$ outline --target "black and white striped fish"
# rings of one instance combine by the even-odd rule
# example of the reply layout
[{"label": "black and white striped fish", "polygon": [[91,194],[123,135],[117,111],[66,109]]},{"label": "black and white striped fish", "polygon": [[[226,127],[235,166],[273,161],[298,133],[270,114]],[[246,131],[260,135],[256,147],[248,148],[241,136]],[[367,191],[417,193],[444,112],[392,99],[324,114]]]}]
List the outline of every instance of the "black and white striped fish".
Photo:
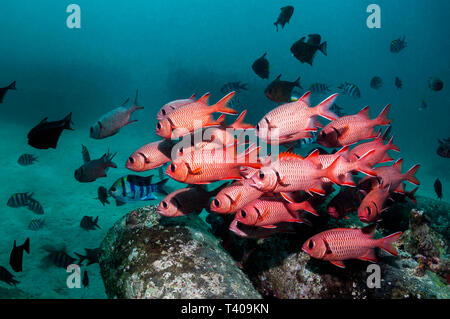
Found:
[{"label": "black and white striped fish", "polygon": [[309,91],[311,91],[313,93],[319,94],[323,94],[328,92],[330,91],[329,86],[323,83],[314,83],[310,86]]},{"label": "black and white striped fish", "polygon": [[37,161],[37,157],[31,154],[24,154],[20,156],[18,160],[18,164],[22,166],[26,166],[31,165],[36,161]]},{"label": "black and white striped fish", "polygon": [[31,198],[32,200],[32,197],[33,193],[27,193],[16,193],[14,194],[8,199],[7,206],[15,208],[26,206],[27,206],[28,203]]},{"label": "black and white striped fish", "polygon": [[35,213],[40,215],[44,214],[44,210],[41,204],[36,200],[32,198],[29,198],[27,205],[28,209]]},{"label": "black and white striped fish", "polygon": [[248,87],[248,83],[241,83],[241,81],[236,81],[238,82],[229,82],[223,85],[220,91],[225,94],[234,91],[238,93],[244,90],[246,91],[248,90],[247,85]]},{"label": "black and white striped fish", "polygon": [[100,229],[102,228],[98,225],[98,221],[99,217],[97,216],[94,220],[93,216],[84,216],[81,221],[80,223],[80,227],[87,231],[92,230],[94,230],[98,228]]},{"label": "black and white striped fish", "polygon": [[28,227],[29,230],[36,231],[40,230],[44,225],[44,219],[33,219],[30,223]]},{"label": "black and white striped fish", "polygon": [[347,82],[345,82],[339,86],[338,89],[340,89],[342,94],[358,98],[360,98],[360,89],[354,84]]}]

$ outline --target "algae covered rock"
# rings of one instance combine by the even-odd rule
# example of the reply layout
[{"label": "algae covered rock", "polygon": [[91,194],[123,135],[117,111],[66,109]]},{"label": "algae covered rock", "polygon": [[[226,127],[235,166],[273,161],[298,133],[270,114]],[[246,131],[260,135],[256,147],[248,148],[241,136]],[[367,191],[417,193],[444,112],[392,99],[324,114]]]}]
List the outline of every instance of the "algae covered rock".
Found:
[{"label": "algae covered rock", "polygon": [[208,227],[200,218],[195,215],[170,219],[159,216],[156,212],[156,206],[148,206],[134,211],[120,219],[108,232],[101,246],[104,252],[100,259],[101,272],[107,293],[110,298],[261,298],[249,280],[237,266],[235,262],[223,249],[216,238],[209,232]]}]

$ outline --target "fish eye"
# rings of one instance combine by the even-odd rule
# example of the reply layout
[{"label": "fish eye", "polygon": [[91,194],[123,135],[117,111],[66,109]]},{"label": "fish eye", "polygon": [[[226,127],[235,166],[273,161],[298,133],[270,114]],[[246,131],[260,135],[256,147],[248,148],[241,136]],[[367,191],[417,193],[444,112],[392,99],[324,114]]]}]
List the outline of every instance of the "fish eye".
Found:
[{"label": "fish eye", "polygon": [[158,130],[162,129],[161,128],[161,124],[158,122],[156,127],[157,127]]},{"label": "fish eye", "polygon": [[163,115],[166,115],[166,112],[163,108],[161,112]]},{"label": "fish eye", "polygon": [[260,172],[259,174],[259,178],[262,179],[264,179],[265,176],[263,172]]},{"label": "fish eye", "polygon": [[129,157],[129,161],[132,165],[134,162],[134,161],[133,157]]},{"label": "fish eye", "polygon": [[173,164],[170,165],[170,170],[173,172],[175,172],[175,165]]},{"label": "fish eye", "polygon": [[183,154],[184,150],[184,149],[182,146],[179,150],[179,153],[182,154]]},{"label": "fish eye", "polygon": [[165,201],[163,201],[162,204],[163,208],[167,208],[168,206],[167,202]]},{"label": "fish eye", "polygon": [[322,132],[320,133],[321,137],[325,137],[326,133],[324,131],[320,131]]},{"label": "fish eye", "polygon": [[115,187],[111,187],[110,191],[113,192],[117,191],[116,190],[116,188]]},{"label": "fish eye", "polygon": [[256,129],[257,132],[259,129],[259,125],[260,124],[256,125],[255,129]]},{"label": "fish eye", "polygon": [[245,211],[243,210],[241,210],[241,214],[242,218],[246,218],[246,214],[247,215]]},{"label": "fish eye", "polygon": [[214,206],[219,207],[220,203],[217,199],[213,199],[215,200],[213,202]]},{"label": "fish eye", "polygon": [[314,243],[311,239],[308,244],[308,247],[309,249],[313,249],[314,245]]}]

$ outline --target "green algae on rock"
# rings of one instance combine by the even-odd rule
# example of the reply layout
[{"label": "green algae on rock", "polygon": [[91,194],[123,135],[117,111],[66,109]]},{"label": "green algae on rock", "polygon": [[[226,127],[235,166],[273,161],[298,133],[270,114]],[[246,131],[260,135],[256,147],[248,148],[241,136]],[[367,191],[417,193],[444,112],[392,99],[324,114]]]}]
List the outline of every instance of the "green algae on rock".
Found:
[{"label": "green algae on rock", "polygon": [[210,232],[207,225],[196,215],[168,219],[158,215],[155,206],[148,206],[136,210],[120,219],[108,232],[101,246],[104,252],[100,259],[101,272],[109,298],[253,298],[261,298],[249,280],[220,245],[218,240]]}]

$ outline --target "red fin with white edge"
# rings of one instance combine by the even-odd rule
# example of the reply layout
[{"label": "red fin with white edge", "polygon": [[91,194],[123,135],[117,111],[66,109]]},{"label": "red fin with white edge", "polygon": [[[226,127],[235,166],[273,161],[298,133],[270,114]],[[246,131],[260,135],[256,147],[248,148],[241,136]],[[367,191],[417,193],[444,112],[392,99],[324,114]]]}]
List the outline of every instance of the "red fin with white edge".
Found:
[{"label": "red fin with white edge", "polygon": [[335,175],[335,172],[338,166],[341,165],[345,165],[345,164],[341,162],[346,161],[342,156],[338,156],[332,163],[332,164],[325,169],[324,170],[323,177],[325,177],[335,184],[340,185],[340,182],[338,176]]},{"label": "red fin with white edge", "polygon": [[396,249],[393,245],[394,242],[397,241],[402,234],[402,232],[397,232],[395,233],[390,235],[386,237],[379,239],[379,248],[380,248],[392,255],[397,256],[398,256],[398,253]]},{"label": "red fin with white edge", "polygon": [[194,100],[195,102],[196,97],[196,93],[192,94],[189,98],[190,100]]},{"label": "red fin with white edge", "polygon": [[352,173],[348,173],[346,174],[345,174],[343,179],[341,180],[339,180],[339,185],[341,186],[356,187],[356,184],[353,179]]},{"label": "red fin with white edge", "polygon": [[375,118],[376,125],[389,125],[391,122],[391,120],[387,118],[388,113],[390,108],[390,104],[388,104],[380,113],[376,119]]},{"label": "red fin with white edge", "polygon": [[280,192],[280,196],[289,203],[291,203],[295,204],[295,202],[288,194],[284,192]]},{"label": "red fin with white edge", "polygon": [[370,248],[372,249],[368,249],[368,251],[362,256],[357,259],[368,261],[375,263],[377,262],[377,260],[374,249]]},{"label": "red fin with white edge", "polygon": [[391,166],[394,168],[398,171],[401,172],[402,170],[403,159],[399,158],[401,159],[399,159]]},{"label": "red fin with white edge", "polygon": [[205,94],[197,100],[197,103],[201,103],[206,104],[208,105],[209,97],[210,97],[210,93],[209,92]]},{"label": "red fin with white edge", "polygon": [[397,187],[398,188],[393,191],[396,193],[405,194],[405,190],[404,185],[403,183],[399,183],[401,184]]},{"label": "red fin with white edge", "polygon": [[393,161],[394,159],[391,157],[386,153],[385,153],[383,157],[379,163],[377,164],[384,163],[385,163]]},{"label": "red fin with white edge", "polygon": [[278,227],[274,225],[263,225],[265,226],[260,226],[260,227],[268,229],[275,229]]},{"label": "red fin with white edge", "polygon": [[349,146],[348,145],[343,147],[334,154],[337,154],[342,155],[346,154],[349,150]]},{"label": "red fin with white edge", "polygon": [[340,268],[345,268],[345,263],[344,265],[343,261],[332,261],[330,260],[331,263],[336,266]]},{"label": "red fin with white edge", "polygon": [[315,165],[318,166],[320,165],[319,156],[320,153],[318,149],[316,149],[308,155],[305,159],[306,160],[308,160]]},{"label": "red fin with white edge", "polygon": [[369,106],[367,106],[362,109],[361,110],[361,111],[357,114],[364,117],[368,119],[370,118],[369,113],[369,108],[370,110]]},{"label": "red fin with white edge", "polygon": [[330,96],[323,101],[314,108],[318,111],[316,111],[316,114],[329,120],[332,121],[336,120],[339,117],[334,113],[328,109],[332,106],[338,95],[337,93]]},{"label": "red fin with white edge", "polygon": [[310,99],[311,91],[308,91],[302,95],[297,101],[301,101],[305,103],[309,106],[310,104]]},{"label": "red fin with white edge", "polygon": [[237,114],[239,113],[235,110],[227,106],[227,103],[232,99],[236,92],[235,93],[234,91],[229,93],[220,100],[214,105],[211,108],[213,113],[214,112],[218,112],[228,114]]},{"label": "red fin with white edge", "polygon": [[325,190],[323,189],[321,185],[311,188],[308,190],[309,192],[317,194],[321,196],[325,196],[326,194]]},{"label": "red fin with white edge", "polygon": [[407,181],[416,185],[420,185],[420,181],[414,176],[419,168],[420,168],[420,165],[418,164],[416,164],[408,170],[405,174],[405,178]]},{"label": "red fin with white edge", "polygon": [[295,203],[287,205],[297,210],[303,210],[316,216],[320,216],[319,215],[314,208],[309,202],[310,201],[304,201],[300,203]]},{"label": "red fin with white edge", "polygon": [[238,129],[252,129],[256,126],[249,124],[243,122],[245,116],[247,112],[247,110],[244,110],[238,117],[234,123],[230,125],[231,128]]},{"label": "red fin with white edge", "polygon": [[392,136],[387,145],[388,146],[388,150],[392,150],[397,152],[401,152],[400,151],[399,147],[393,144],[393,139],[394,139]]},{"label": "red fin with white edge", "polygon": [[362,173],[371,176],[376,176],[376,173],[372,168],[369,162],[370,161],[370,157],[375,153],[375,149],[372,149],[365,153],[364,155],[360,157],[356,163],[357,163],[357,170]]}]

